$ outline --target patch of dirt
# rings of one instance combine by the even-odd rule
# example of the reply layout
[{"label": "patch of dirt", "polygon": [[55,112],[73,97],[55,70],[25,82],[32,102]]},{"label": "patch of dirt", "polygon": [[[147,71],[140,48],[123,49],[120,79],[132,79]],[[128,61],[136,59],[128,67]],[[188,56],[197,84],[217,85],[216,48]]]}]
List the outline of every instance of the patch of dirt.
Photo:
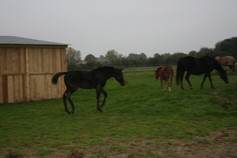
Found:
[{"label": "patch of dirt", "polygon": [[133,148],[133,152],[125,154],[120,154],[111,156],[111,158],[123,158],[144,157],[148,157],[171,158],[191,158],[189,157],[196,158],[237,158],[237,131],[232,129],[225,129],[221,131],[213,133],[212,135],[204,137],[194,137],[189,140],[175,139],[170,139],[165,143],[155,145],[149,144],[149,140],[143,140],[143,142],[138,142],[134,144]]},{"label": "patch of dirt", "polygon": [[[112,143],[108,141],[108,145],[96,145],[96,146],[72,149],[68,151],[60,151],[44,156],[39,156],[42,158],[139,158],[188,158],[237,158],[237,129],[226,128],[221,130],[217,132],[213,132],[210,136],[200,137],[195,136],[189,139],[166,139],[168,140],[138,138],[132,141],[128,142],[114,142]],[[32,155],[31,157],[23,156],[19,158],[38,158]]]}]

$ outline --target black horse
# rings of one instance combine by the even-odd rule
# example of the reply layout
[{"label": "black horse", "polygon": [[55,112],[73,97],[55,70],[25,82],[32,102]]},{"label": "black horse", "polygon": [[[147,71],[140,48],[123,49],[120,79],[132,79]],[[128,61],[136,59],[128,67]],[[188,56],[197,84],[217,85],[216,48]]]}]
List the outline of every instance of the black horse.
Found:
[{"label": "black horse", "polygon": [[[65,108],[65,111],[69,114],[73,114],[74,112],[74,105],[71,98],[72,93],[76,91],[78,88],[85,89],[96,89],[97,99],[97,108],[101,113],[102,111],[103,113],[102,108],[105,104],[107,96],[107,92],[103,88],[106,84],[107,80],[112,77],[113,77],[124,87],[125,83],[122,72],[122,69],[117,69],[113,67],[107,66],[103,66],[105,67],[99,67],[90,71],[84,71],[78,70],[66,72],[60,72],[54,75],[52,79],[52,83],[55,84],[57,83],[59,77],[63,75],[65,75],[64,77],[64,81],[66,86],[66,90],[63,95],[63,100]],[[70,105],[71,103],[72,110],[70,113],[67,107],[67,100],[68,98]],[[104,98],[101,105],[100,104],[100,98],[102,92],[104,96]]]},{"label": "black horse", "polygon": [[211,73],[213,69],[217,70],[218,71],[221,78],[222,79],[226,82],[224,83],[228,83],[228,78],[226,72],[221,66],[215,59],[216,58],[209,56],[205,56],[200,58],[196,58],[189,56],[185,56],[187,57],[180,58],[178,62],[176,76],[177,85],[179,85],[179,82],[181,82],[181,88],[184,89],[183,84],[183,77],[186,70],[187,72],[185,78],[188,83],[190,87],[191,90],[192,88],[192,86],[190,80],[189,82],[189,78],[191,74],[196,75],[204,74],[204,76],[203,80],[201,84],[201,88],[203,89],[203,85],[207,77],[209,78],[210,84],[213,89],[214,87],[212,83],[211,74]]}]

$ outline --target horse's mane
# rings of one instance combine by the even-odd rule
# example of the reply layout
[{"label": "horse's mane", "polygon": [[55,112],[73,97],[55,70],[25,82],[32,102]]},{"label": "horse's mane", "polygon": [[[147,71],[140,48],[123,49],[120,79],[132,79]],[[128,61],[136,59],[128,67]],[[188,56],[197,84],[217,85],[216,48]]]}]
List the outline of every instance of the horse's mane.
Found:
[{"label": "horse's mane", "polygon": [[99,66],[101,67],[94,68],[93,71],[102,70],[114,70],[116,69],[112,66]]},{"label": "horse's mane", "polygon": [[205,55],[207,56],[204,56],[201,58],[207,61],[212,63],[215,69],[219,71],[224,72],[224,70],[221,65],[216,59],[215,61],[215,56]]},{"label": "horse's mane", "polygon": [[93,69],[93,70],[106,69],[114,69],[114,67],[112,66],[100,66]]}]

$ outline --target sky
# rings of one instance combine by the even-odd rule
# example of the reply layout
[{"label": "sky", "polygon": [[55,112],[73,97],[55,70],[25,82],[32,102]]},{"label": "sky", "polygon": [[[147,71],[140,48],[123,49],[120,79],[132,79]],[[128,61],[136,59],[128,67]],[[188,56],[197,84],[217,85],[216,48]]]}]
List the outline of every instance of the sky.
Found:
[{"label": "sky", "polygon": [[77,50],[81,51],[81,56],[83,60],[87,54],[92,54],[97,57],[104,55],[110,50],[115,50],[120,54],[127,56],[131,53],[139,54],[144,53],[149,57],[153,57],[155,53],[163,54],[164,53],[175,53],[179,52],[188,53],[191,51],[199,51],[202,47],[214,48],[216,43],[228,38],[237,37],[237,0],[0,0],[0,36],[16,36],[69,44],[69,46]]}]

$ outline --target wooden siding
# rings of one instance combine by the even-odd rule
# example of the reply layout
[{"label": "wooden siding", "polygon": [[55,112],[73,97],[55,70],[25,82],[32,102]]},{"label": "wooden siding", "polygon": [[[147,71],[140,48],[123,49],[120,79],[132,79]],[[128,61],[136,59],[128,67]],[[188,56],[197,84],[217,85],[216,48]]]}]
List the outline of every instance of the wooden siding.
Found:
[{"label": "wooden siding", "polygon": [[63,78],[59,78],[59,83],[56,85],[52,85],[51,80],[52,76],[57,72],[66,71],[66,47],[58,47],[54,46],[53,48],[47,47],[32,47],[34,46],[28,47],[5,47],[7,46],[1,47],[0,45],[0,103],[9,103],[36,100],[48,99],[61,97],[65,89]]}]

